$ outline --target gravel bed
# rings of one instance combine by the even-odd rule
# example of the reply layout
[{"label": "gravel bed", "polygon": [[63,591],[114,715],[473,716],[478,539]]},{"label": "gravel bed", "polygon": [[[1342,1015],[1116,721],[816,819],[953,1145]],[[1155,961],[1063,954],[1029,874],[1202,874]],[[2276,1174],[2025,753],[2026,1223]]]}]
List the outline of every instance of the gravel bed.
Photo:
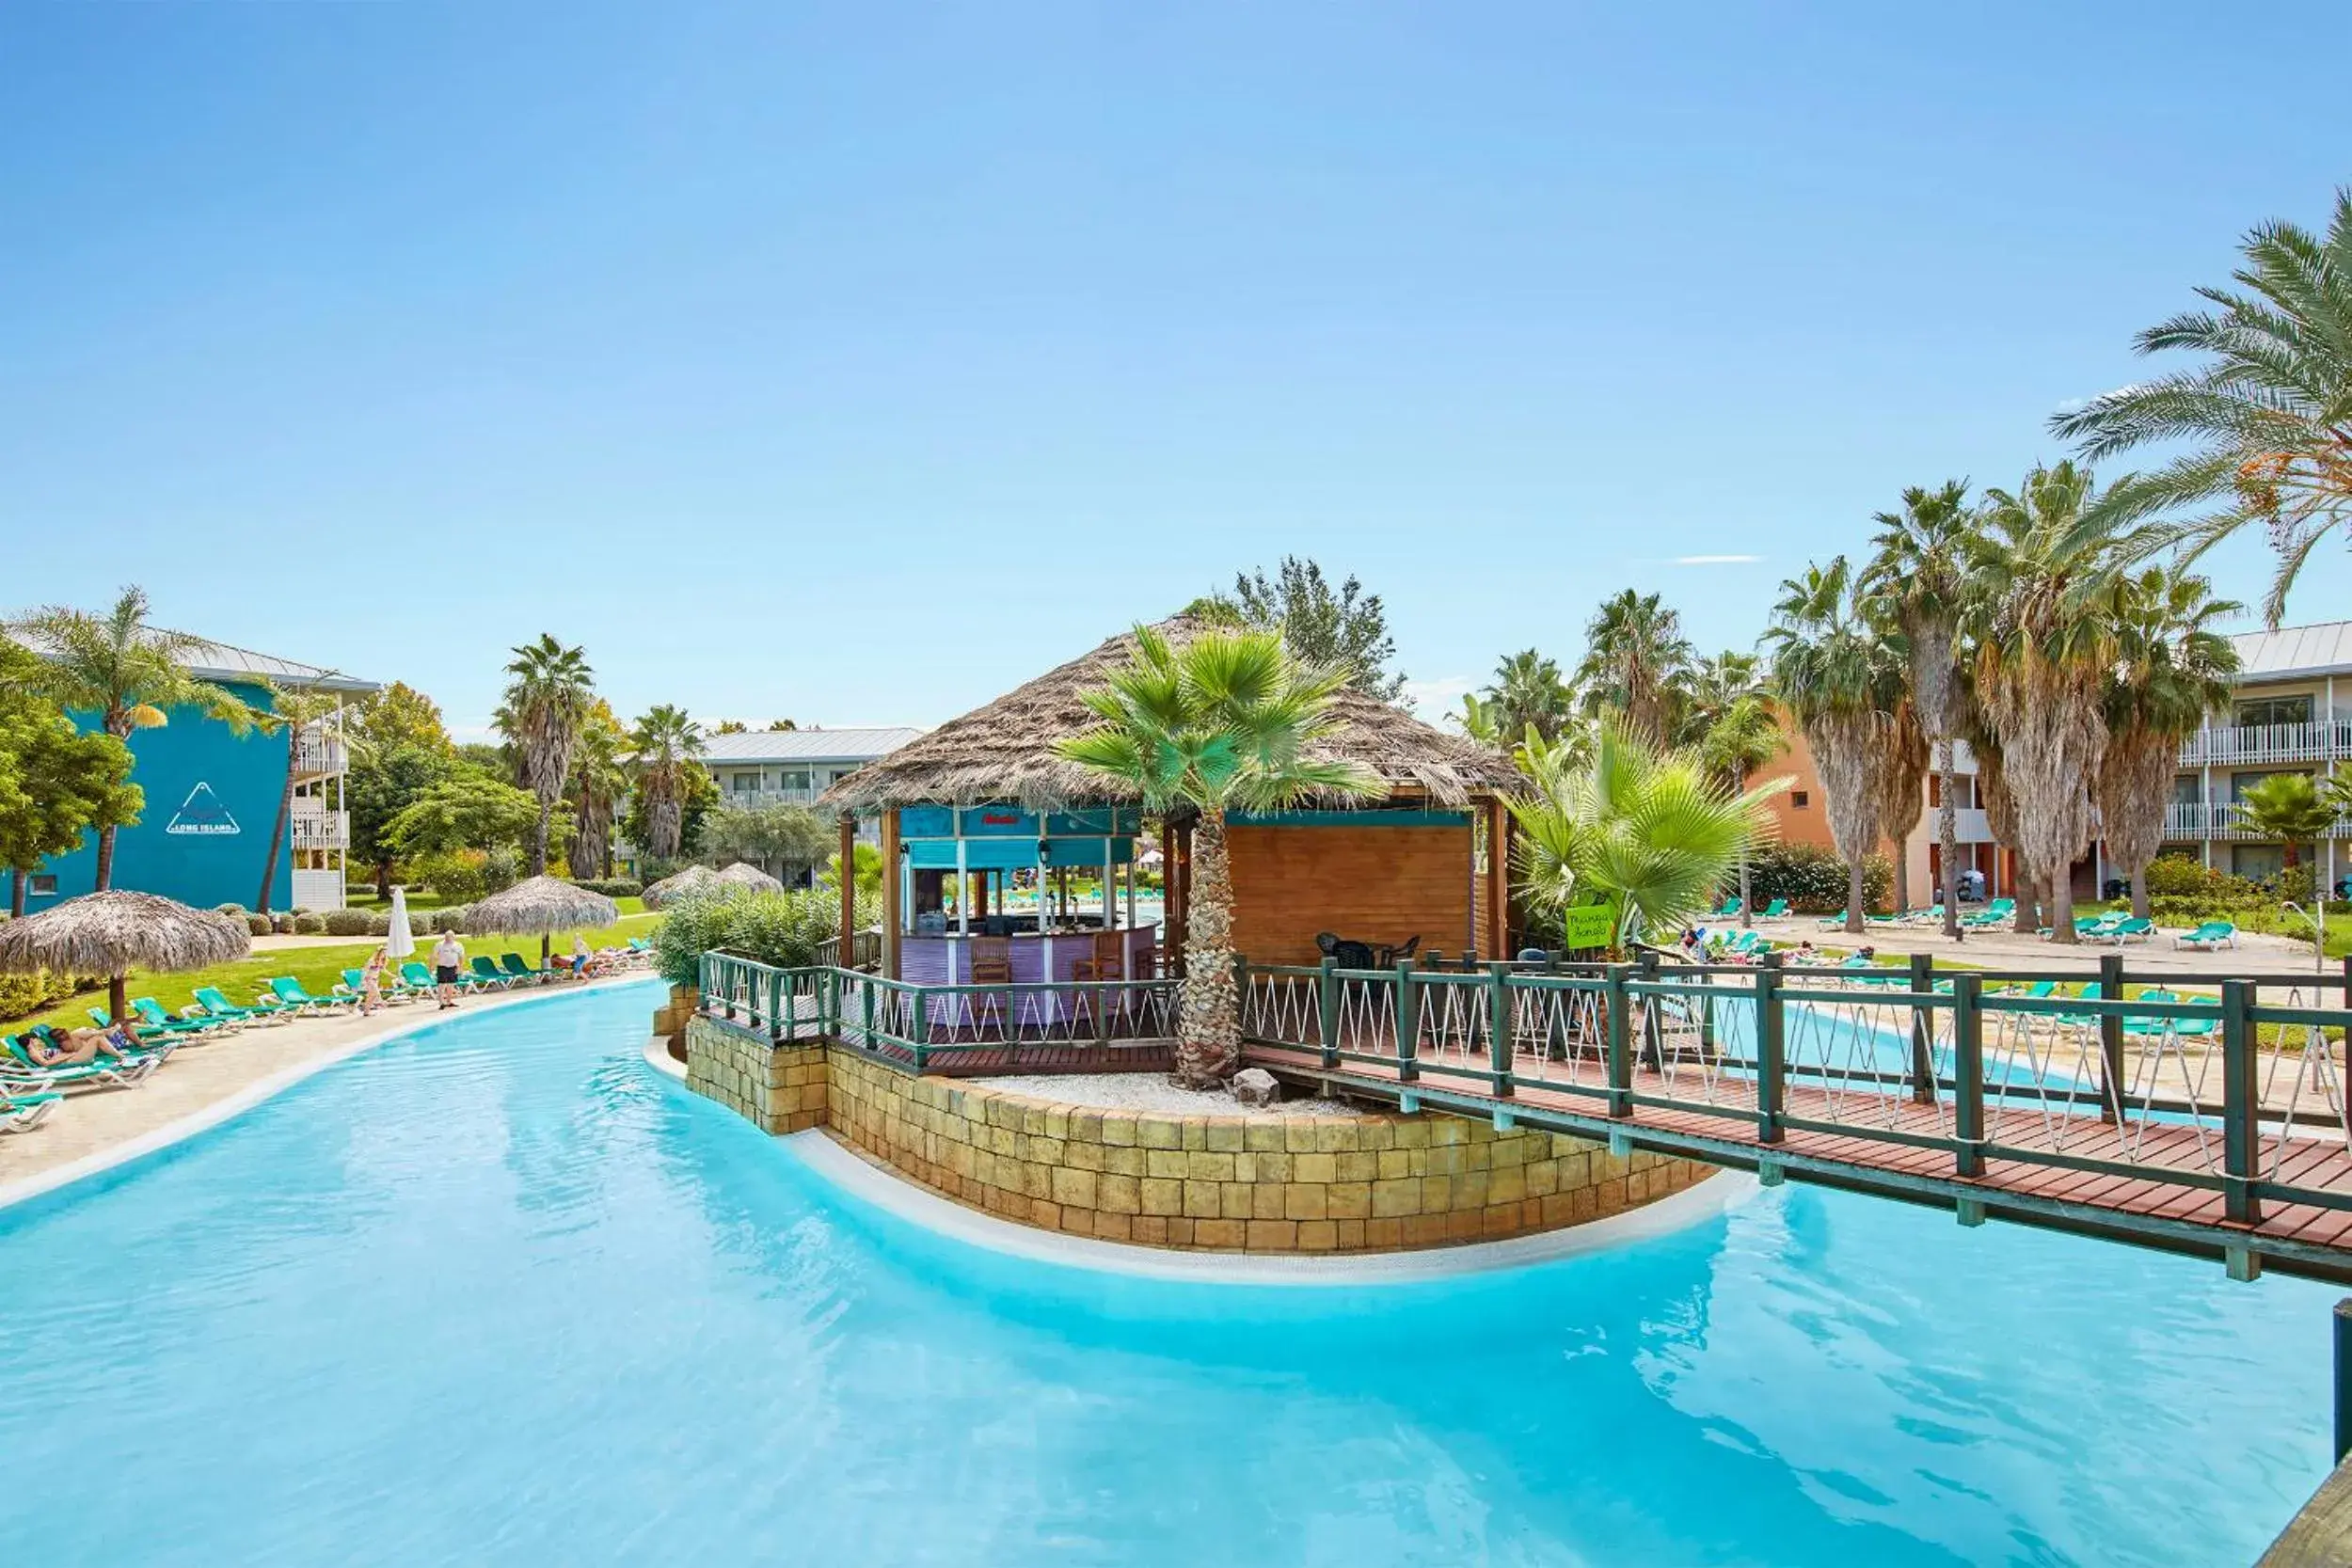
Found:
[{"label": "gravel bed", "polygon": [[1263,1107],[1243,1104],[1223,1089],[1205,1091],[1182,1088],[1162,1073],[1137,1073],[1022,1075],[976,1078],[970,1082],[1011,1093],[1059,1103],[1160,1114],[1281,1117],[1359,1114],[1354,1108],[1334,1100],[1295,1099]]}]

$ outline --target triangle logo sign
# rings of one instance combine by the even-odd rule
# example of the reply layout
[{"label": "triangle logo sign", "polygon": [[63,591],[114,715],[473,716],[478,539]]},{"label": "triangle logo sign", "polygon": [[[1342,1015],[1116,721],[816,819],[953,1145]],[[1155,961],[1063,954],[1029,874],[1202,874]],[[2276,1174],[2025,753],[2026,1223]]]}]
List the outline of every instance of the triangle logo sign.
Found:
[{"label": "triangle logo sign", "polygon": [[221,802],[206,782],[198,782],[164,831],[167,834],[185,836],[231,836],[239,834],[241,830],[234,817]]}]

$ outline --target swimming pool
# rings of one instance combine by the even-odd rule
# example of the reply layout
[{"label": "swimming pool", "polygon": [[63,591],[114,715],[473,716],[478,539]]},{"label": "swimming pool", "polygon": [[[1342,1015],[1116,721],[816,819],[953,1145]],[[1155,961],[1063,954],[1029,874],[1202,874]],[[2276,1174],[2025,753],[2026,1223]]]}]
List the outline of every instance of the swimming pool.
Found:
[{"label": "swimming pool", "polygon": [[771,1139],[658,1076],[637,1056],[654,991],[624,987],[455,1018],[327,1070],[232,1122],[134,1165],[0,1212],[8,1315],[0,1347],[0,1536],[16,1560],[49,1563],[709,1562],[1261,1564],[2246,1563],[2321,1479],[2329,1290],[2285,1279],[2233,1286],[2213,1266],[1789,1186],[1666,1237],[1523,1270],[1386,1287],[1216,1287],[1082,1272],[967,1248],[843,1197]]}]

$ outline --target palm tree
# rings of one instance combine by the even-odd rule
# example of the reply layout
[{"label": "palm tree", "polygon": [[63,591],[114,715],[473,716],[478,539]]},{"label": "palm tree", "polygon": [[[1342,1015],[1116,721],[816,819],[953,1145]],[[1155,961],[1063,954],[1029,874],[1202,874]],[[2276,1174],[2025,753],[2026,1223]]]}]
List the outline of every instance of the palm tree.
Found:
[{"label": "palm tree", "polygon": [[1697,745],[1738,703],[1765,694],[1768,688],[1762,673],[1761,659],[1756,655],[1728,650],[1717,655],[1701,657],[1689,667],[1677,686],[1680,699],[1680,740],[1683,745]]},{"label": "palm tree", "polygon": [[1303,665],[1286,651],[1279,631],[1207,629],[1178,649],[1152,626],[1136,627],[1135,655],[1086,698],[1098,726],[1057,746],[1061,756],[1139,793],[1147,809],[1162,814],[1186,804],[1197,810],[1176,1076],[1189,1086],[1202,1086],[1230,1075],[1239,1058],[1239,1014],[1231,938],[1232,895],[1226,839],[1228,809],[1274,811],[1311,795],[1371,796],[1386,793],[1382,779],[1359,763],[1312,756],[1316,744],[1342,727],[1331,700],[1350,680],[1346,667]]},{"label": "palm tree", "polygon": [[[228,724],[234,735],[246,734],[256,719],[252,709],[223,688],[194,676],[187,666],[210,645],[200,639],[149,625],[149,600],[142,588],[125,587],[109,613],[99,615],[68,607],[45,607],[5,628],[43,657],[34,678],[43,692],[62,708],[93,713],[104,733],[125,742],[135,731],[166,725],[172,707],[190,707]],[[119,822],[108,820],[99,826],[94,888],[110,889]]]},{"label": "palm tree", "polygon": [[1496,730],[1501,736],[1518,737],[1534,728],[1547,741],[1556,740],[1574,718],[1575,695],[1555,661],[1530,648],[1500,660],[1492,682],[1485,690],[1485,708],[1492,715]]},{"label": "palm tree", "polygon": [[[1889,659],[1882,677],[1890,688],[1881,699],[1891,719],[1883,757],[1877,771],[1879,832],[1892,846],[1894,895],[1898,909],[1911,909],[1907,844],[1924,811],[1924,785],[1931,768],[1931,751],[1915,707],[1902,684],[1904,658]],[[1947,919],[1953,911],[1948,902],[1945,907]]]},{"label": "palm tree", "polygon": [[1767,801],[1789,782],[1785,778],[1741,792],[1726,787],[1719,771],[1694,752],[1667,749],[1613,715],[1600,721],[1589,761],[1579,765],[1542,752],[1535,755],[1530,793],[1506,802],[1519,830],[1519,868],[1531,905],[1556,917],[1573,905],[1599,900],[1618,908],[1617,947],[1678,927],[1708,907],[1731,867],[1772,830]]},{"label": "palm tree", "polygon": [[540,811],[532,844],[531,875],[545,876],[548,859],[548,839],[553,812],[562,800],[571,774],[572,753],[593,700],[592,671],[580,647],[564,647],[549,633],[513,651],[516,657],[505,668],[512,678],[496,723],[516,759],[518,782],[536,796]]},{"label": "palm tree", "polygon": [[2031,470],[2016,493],[1988,489],[1983,527],[1969,545],[1973,592],[1966,628],[1977,649],[1975,692],[2001,749],[2004,780],[2014,801],[2022,856],[2051,882],[2049,915],[2053,942],[2073,943],[2071,866],[2092,840],[2092,789],[2104,762],[2108,734],[2103,705],[2104,681],[2118,649],[2111,538],[2082,522],[2097,497],[2091,471],[2065,461]]},{"label": "palm tree", "polygon": [[2278,626],[2295,578],[2323,537],[2352,528],[2352,187],[2343,187],[2324,238],[2284,221],[2258,226],[2242,243],[2243,264],[2232,274],[2238,289],[2199,288],[2214,309],[2181,314],[2140,334],[2134,344],[2141,355],[2178,349],[2212,356],[2203,366],[2108,392],[2050,420],[2055,434],[2079,442],[2087,462],[2150,444],[2188,441],[2195,450],[2117,487],[2087,523],[2104,529],[2180,507],[2210,509],[2141,531],[2132,543],[2136,559],[2177,544],[2189,559],[2255,522],[2265,526],[2280,561],[2263,609],[2269,626]]},{"label": "palm tree", "polygon": [[2326,833],[2336,820],[2337,811],[2332,800],[2323,797],[2318,782],[2311,774],[2283,771],[2265,778],[2242,791],[2238,825],[2257,837],[2281,840],[2283,866],[2291,871],[2299,865],[2299,845]]},{"label": "palm tree", "polygon": [[276,872],[290,825],[294,789],[296,754],[304,733],[316,730],[341,710],[342,696],[314,684],[301,687],[269,687],[271,702],[267,712],[256,712],[256,721],[262,728],[285,734],[287,768],[254,911],[264,914],[269,913]]},{"label": "palm tree", "polygon": [[[1750,693],[1719,713],[1695,747],[1699,762],[1712,774],[1725,778],[1734,797],[1745,795],[1747,776],[1787,750],[1779,720],[1767,698]],[[1741,927],[1753,926],[1748,845],[1741,844],[1738,863]]]},{"label": "palm tree", "polygon": [[1908,690],[1920,725],[1931,743],[1939,788],[1940,893],[1947,937],[1959,940],[1958,862],[1955,740],[1965,721],[1967,687],[1961,677],[1960,623],[1967,588],[1968,543],[1976,529],[1976,516],[1966,503],[1966,481],[1954,479],[1933,489],[1915,485],[1904,489],[1900,513],[1877,513],[1876,554],[1864,575],[1866,586],[1879,602],[1879,614],[1900,631],[1906,644]]},{"label": "palm tree", "polygon": [[700,727],[682,709],[671,705],[658,705],[638,720],[630,736],[636,786],[646,803],[648,843],[643,847],[657,859],[671,859],[680,853],[689,769],[698,767],[704,737]]},{"label": "palm tree", "polygon": [[575,821],[575,835],[568,856],[575,877],[609,877],[612,872],[612,832],[629,784],[623,760],[630,738],[606,704],[599,699],[580,733],[572,763],[570,791]]},{"label": "palm tree", "polygon": [[1848,560],[1840,555],[1826,567],[1810,564],[1802,578],[1785,580],[1765,641],[1773,653],[1773,694],[1804,731],[1822,782],[1833,839],[1850,872],[1845,929],[1857,935],[1865,931],[1866,863],[1878,840],[1882,819],[1882,772],[1896,721],[1885,701],[1893,652],[1870,622]]},{"label": "palm tree", "polygon": [[1681,635],[1678,612],[1662,605],[1660,594],[1642,595],[1630,588],[1603,602],[1586,626],[1588,651],[1575,676],[1589,714],[1613,708],[1654,739],[1662,739],[1672,733],[1668,721],[1675,686],[1693,656],[1691,644]]},{"label": "palm tree", "polygon": [[2119,657],[2106,683],[2105,705],[2109,739],[2095,788],[2102,832],[2108,857],[2123,869],[2131,883],[2134,914],[2146,918],[2151,909],[2143,872],[2163,843],[2165,816],[2183,739],[2197,731],[2206,715],[2228,701],[2238,661],[2233,642],[2210,624],[2243,612],[2241,604],[2213,599],[2207,580],[2176,566],[2148,568],[2123,578],[2118,603]]}]

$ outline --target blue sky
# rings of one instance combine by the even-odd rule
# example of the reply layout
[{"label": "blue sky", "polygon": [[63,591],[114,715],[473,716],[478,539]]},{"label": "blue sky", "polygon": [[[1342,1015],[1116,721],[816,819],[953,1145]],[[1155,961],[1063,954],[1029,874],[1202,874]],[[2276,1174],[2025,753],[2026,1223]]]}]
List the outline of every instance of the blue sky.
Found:
[{"label": "blue sky", "polygon": [[[617,707],[677,701],[703,717],[933,722],[1285,551],[1356,572],[1387,598],[1405,669],[1440,700],[1525,644],[1572,658],[1593,605],[1627,583],[1665,591],[1703,647],[1749,645],[1781,576],[1861,542],[1903,484],[1958,475],[2003,484],[2060,450],[2043,432],[2054,407],[2133,377],[2129,337],[2226,275],[2241,230],[2272,215],[2315,224],[2352,168],[2352,99],[2297,65],[2341,28],[2335,7],[2114,6],[1591,8],[1586,7],[389,5],[8,7],[0,25],[0,607],[103,600],[133,579],[189,630],[430,690],[461,730],[484,722],[508,646],[546,630],[584,644]],[[2297,621],[2344,615],[2352,572],[2328,550],[2289,608]],[[2215,559],[2225,590],[2257,599],[2267,562],[2255,543]]]}]

